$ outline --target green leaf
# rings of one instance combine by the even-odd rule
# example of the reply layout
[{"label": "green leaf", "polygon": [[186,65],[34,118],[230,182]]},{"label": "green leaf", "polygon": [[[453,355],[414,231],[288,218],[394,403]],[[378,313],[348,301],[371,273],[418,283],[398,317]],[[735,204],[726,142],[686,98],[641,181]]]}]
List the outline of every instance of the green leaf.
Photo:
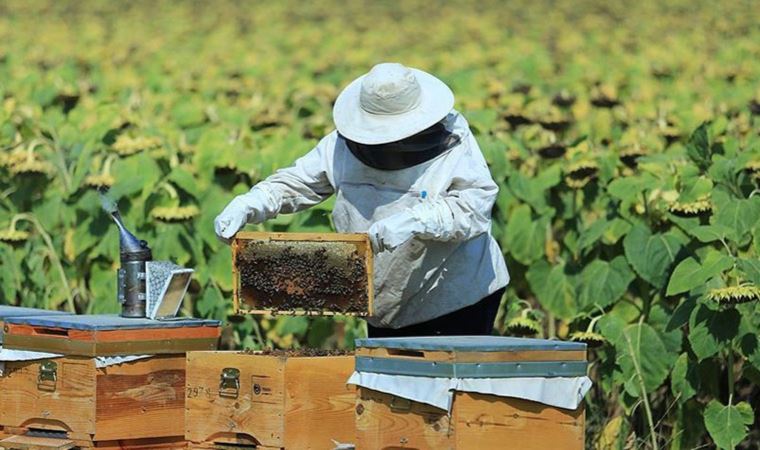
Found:
[{"label": "green leaf", "polygon": [[617,361],[621,368],[626,380],[624,385],[627,393],[635,397],[639,397],[643,394],[642,387],[650,394],[665,381],[678,355],[669,352],[656,331],[649,325],[645,323],[628,325],[614,344],[618,354]]},{"label": "green leaf", "polygon": [[706,169],[710,164],[710,159],[711,155],[709,139],[708,135],[709,123],[705,122],[700,125],[691,135],[687,143],[686,148],[687,155],[702,169]]},{"label": "green leaf", "polygon": [[180,167],[175,167],[168,176],[168,180],[174,183],[180,188],[195,198],[198,198],[199,194],[198,183],[194,178],[190,172]]},{"label": "green leaf", "polygon": [[697,238],[700,242],[707,243],[725,239],[731,231],[730,228],[720,225],[706,225],[704,226],[699,226],[689,229],[688,233]]},{"label": "green leaf", "polygon": [[748,426],[754,422],[754,414],[750,405],[745,402],[741,402],[735,405],[724,405],[716,400],[711,400],[705,408],[704,417],[705,425],[710,435],[717,446],[722,449],[733,449],[747,436]]},{"label": "green leaf", "polygon": [[614,303],[622,297],[631,281],[635,280],[635,275],[623,256],[618,256],[610,262],[595,260],[585,267],[581,274],[581,280],[578,298],[579,305],[585,310],[593,310],[595,305],[604,308]]},{"label": "green leaf", "polygon": [[687,258],[677,265],[672,274],[667,289],[667,295],[670,296],[689,291],[694,288],[702,285],[709,279],[719,275],[724,271],[732,267],[733,263],[732,258],[728,257],[717,251],[714,250],[709,252],[701,264],[691,257]]},{"label": "green leaf", "polygon": [[718,353],[722,349],[730,345],[731,340],[737,337],[741,316],[737,309],[718,309],[715,305],[701,304],[693,310],[689,321],[690,329],[688,339],[696,356],[701,361]]},{"label": "green leaf", "polygon": [[625,257],[639,276],[657,288],[662,288],[669,277],[669,269],[682,247],[680,240],[672,232],[652,234],[648,228],[639,224],[633,227],[624,240]]},{"label": "green leaf", "polygon": [[231,273],[232,261],[231,251],[229,246],[223,245],[212,255],[208,262],[208,269],[212,278],[219,286],[224,291],[229,292],[232,290],[233,286]]},{"label": "green leaf", "polygon": [[672,391],[678,395],[678,402],[683,403],[696,395],[699,385],[699,378],[695,367],[689,360],[688,353],[683,353],[678,357],[671,373],[671,385]]},{"label": "green leaf", "polygon": [[565,267],[563,263],[552,267],[544,259],[531,266],[526,275],[528,281],[533,291],[537,296],[542,307],[559,318],[565,319],[569,319],[577,314],[575,287],[570,276],[565,273]]},{"label": "green leaf", "polygon": [[529,265],[543,256],[546,236],[546,231],[550,221],[549,217],[545,216],[534,218],[528,205],[523,204],[517,207],[511,215],[505,231],[505,250],[509,252],[517,261],[525,265]]},{"label": "green leaf", "polygon": [[737,267],[741,270],[748,280],[755,284],[755,285],[760,286],[760,260],[754,258],[752,259],[743,259],[741,258],[737,260]]},{"label": "green leaf", "polygon": [[760,197],[753,197],[749,199],[737,199],[720,190],[716,190],[713,194],[713,201],[716,211],[712,216],[710,224],[723,226],[728,238],[739,245],[743,245],[747,243],[751,231],[760,219]]}]

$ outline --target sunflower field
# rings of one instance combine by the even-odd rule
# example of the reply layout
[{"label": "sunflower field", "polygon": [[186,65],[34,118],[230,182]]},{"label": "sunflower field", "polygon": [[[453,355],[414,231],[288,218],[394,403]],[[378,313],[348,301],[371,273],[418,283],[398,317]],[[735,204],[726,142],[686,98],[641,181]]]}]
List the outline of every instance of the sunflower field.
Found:
[{"label": "sunflower field", "polygon": [[[498,317],[499,334],[578,340],[590,344],[590,375],[595,384],[586,400],[588,449],[760,449],[760,24],[760,5],[754,1],[533,1],[275,2],[133,1],[0,1],[0,304],[62,309],[82,313],[116,312],[117,229],[100,207],[97,189],[109,188],[134,234],[150,243],[155,257],[197,269],[183,312],[226,321],[224,344],[227,348],[300,347],[346,348],[365,332],[362,321],[352,318],[244,318],[231,316],[231,251],[214,236],[213,219],[231,198],[304,153],[332,128],[331,106],[341,88],[379,62],[396,61],[431,72],[451,85],[457,98],[456,108],[469,120],[500,189],[492,229],[505,252],[512,278]],[[277,218],[258,229],[282,231],[331,231],[330,200],[309,211]]]}]

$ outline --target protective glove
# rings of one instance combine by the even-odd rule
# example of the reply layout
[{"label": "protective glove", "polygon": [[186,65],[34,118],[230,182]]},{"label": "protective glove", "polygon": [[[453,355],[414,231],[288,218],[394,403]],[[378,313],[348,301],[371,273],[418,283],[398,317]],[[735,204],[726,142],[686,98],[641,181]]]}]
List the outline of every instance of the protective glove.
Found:
[{"label": "protective glove", "polygon": [[261,221],[260,202],[253,190],[252,191],[245,194],[235,197],[215,219],[214,224],[216,234],[219,240],[225,243],[229,244],[236,233],[248,223]]},{"label": "protective glove", "polygon": [[379,253],[389,250],[394,250],[415,236],[419,231],[420,225],[408,209],[407,211],[387,217],[372,224],[368,231],[369,236],[375,253]]}]

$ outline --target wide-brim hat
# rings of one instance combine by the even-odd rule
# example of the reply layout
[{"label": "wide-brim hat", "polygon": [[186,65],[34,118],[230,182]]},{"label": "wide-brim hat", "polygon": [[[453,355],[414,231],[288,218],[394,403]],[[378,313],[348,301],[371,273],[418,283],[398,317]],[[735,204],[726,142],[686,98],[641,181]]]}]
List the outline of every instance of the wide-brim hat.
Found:
[{"label": "wide-brim hat", "polygon": [[394,63],[384,63],[377,65],[368,73],[351,82],[338,96],[333,109],[333,119],[339,133],[348,139],[365,145],[383,144],[398,141],[423,131],[445,118],[454,107],[454,94],[445,83],[434,76],[423,71]]}]

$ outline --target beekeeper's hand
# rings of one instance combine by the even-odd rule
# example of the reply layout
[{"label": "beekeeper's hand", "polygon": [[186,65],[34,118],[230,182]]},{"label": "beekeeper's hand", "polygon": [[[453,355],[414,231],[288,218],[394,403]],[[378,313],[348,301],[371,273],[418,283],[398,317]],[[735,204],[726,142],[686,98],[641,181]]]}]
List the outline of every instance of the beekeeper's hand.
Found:
[{"label": "beekeeper's hand", "polygon": [[418,232],[419,224],[409,212],[405,211],[388,217],[378,221],[370,226],[368,233],[375,253],[392,250],[396,249],[409,240]]},{"label": "beekeeper's hand", "polygon": [[215,232],[219,240],[230,245],[231,240],[237,232],[243,228],[249,221],[252,211],[251,199],[247,198],[252,194],[248,193],[235,197],[216,218],[214,222]]}]

